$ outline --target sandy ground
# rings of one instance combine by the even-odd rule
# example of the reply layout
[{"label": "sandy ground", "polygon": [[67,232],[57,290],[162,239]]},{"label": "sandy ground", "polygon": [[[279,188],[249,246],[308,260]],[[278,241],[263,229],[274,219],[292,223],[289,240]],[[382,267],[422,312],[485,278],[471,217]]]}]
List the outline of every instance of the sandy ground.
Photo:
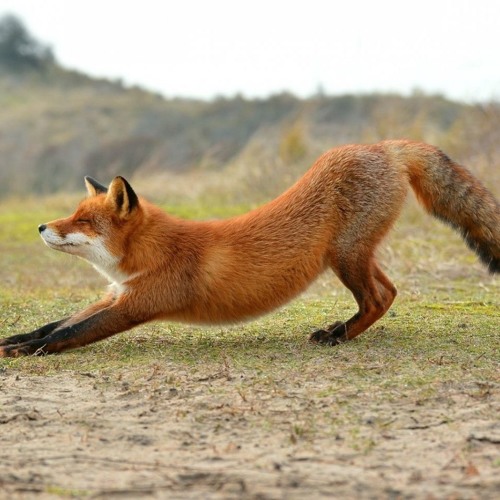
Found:
[{"label": "sandy ground", "polygon": [[22,376],[6,369],[0,372],[0,497],[9,499],[78,497],[89,498],[242,498],[261,499],[366,498],[487,499],[500,498],[500,409],[499,386],[494,383],[444,385],[428,399],[415,399],[409,394],[387,399],[348,388],[332,395],[328,390],[328,381],[307,373],[300,381],[278,376],[267,384],[253,371],[239,371],[222,366],[219,370],[199,368],[182,372],[160,364],[148,367],[140,376],[122,370],[112,374],[63,372],[50,376]]}]

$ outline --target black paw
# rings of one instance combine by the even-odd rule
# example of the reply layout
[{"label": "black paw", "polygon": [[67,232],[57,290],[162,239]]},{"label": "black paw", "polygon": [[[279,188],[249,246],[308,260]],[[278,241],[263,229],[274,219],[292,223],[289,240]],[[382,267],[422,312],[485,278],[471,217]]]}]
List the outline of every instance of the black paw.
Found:
[{"label": "black paw", "polygon": [[32,341],[20,344],[4,345],[0,347],[0,358],[4,357],[18,357],[31,355],[40,356],[46,355],[47,353],[44,349],[45,345],[39,341]]},{"label": "black paw", "polygon": [[11,336],[13,337],[9,337],[1,339],[0,340],[0,346],[10,346],[12,345],[21,343],[21,341],[18,341],[17,336]]},{"label": "black paw", "polygon": [[346,330],[345,324],[339,321],[324,329],[320,329],[312,333],[309,339],[310,341],[315,343],[319,343],[332,346],[340,344],[347,341]]}]

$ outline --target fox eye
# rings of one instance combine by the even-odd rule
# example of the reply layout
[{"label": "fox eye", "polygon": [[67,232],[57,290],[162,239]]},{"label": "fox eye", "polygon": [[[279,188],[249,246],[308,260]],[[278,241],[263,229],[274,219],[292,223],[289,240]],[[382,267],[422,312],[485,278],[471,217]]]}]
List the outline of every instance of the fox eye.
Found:
[{"label": "fox eye", "polygon": [[82,218],[78,218],[76,221],[77,224],[86,224],[90,223],[90,220],[88,219]]}]

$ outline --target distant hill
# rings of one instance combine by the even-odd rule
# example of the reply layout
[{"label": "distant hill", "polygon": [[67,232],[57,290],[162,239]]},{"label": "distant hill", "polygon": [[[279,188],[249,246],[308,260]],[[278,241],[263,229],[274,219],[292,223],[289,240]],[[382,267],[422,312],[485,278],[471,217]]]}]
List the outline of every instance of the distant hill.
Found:
[{"label": "distant hill", "polygon": [[484,141],[485,134],[495,155],[498,150],[498,105],[474,106],[450,101],[441,96],[429,96],[416,93],[409,97],[394,95],[374,95],[316,96],[302,100],[286,93],[263,99],[247,99],[243,97],[219,98],[209,102],[184,99],[168,99],[139,88],[126,88],[120,82],[91,78],[83,74],[62,68],[42,46],[35,54],[41,54],[41,62],[20,67],[2,63],[2,39],[0,22],[0,196],[24,192],[43,193],[81,188],[81,176],[89,174],[105,181],[118,174],[136,178],[167,171],[181,173],[198,169],[213,171],[236,166],[276,160],[282,166],[308,163],[323,150],[341,143],[374,141],[384,138],[406,137],[425,140],[447,147],[451,153],[466,156],[470,153],[461,144],[466,134],[469,141]]}]

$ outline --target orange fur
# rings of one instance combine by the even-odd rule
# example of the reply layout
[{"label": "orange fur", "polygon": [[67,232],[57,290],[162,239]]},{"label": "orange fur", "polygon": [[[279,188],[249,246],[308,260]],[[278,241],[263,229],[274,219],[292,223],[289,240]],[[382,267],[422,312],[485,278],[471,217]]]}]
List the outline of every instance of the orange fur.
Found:
[{"label": "orange fur", "polygon": [[48,246],[86,258],[112,282],[112,289],[104,299],[81,312],[27,334],[14,336],[0,342],[0,357],[57,352],[91,343],[148,321],[160,319],[212,324],[245,320],[275,309],[299,294],[325,269],[331,268],[354,295],[360,310],[345,323],[338,322],[310,336],[313,341],[335,344],[354,338],[376,321],[390,308],[397,291],[375,262],[375,249],[399,215],[410,185],[429,212],[460,230],[466,240],[493,272],[500,271],[500,209],[494,197],[466,170],[453,162],[437,149],[429,145],[407,141],[386,141],[375,145],[350,145],[325,152],[297,183],[273,201],[244,215],[220,221],[194,222],[173,217],[136,195],[126,180],[117,176],[107,188],[89,178],[85,178],[89,197],[82,201],[72,216],[40,226],[41,234]]}]

